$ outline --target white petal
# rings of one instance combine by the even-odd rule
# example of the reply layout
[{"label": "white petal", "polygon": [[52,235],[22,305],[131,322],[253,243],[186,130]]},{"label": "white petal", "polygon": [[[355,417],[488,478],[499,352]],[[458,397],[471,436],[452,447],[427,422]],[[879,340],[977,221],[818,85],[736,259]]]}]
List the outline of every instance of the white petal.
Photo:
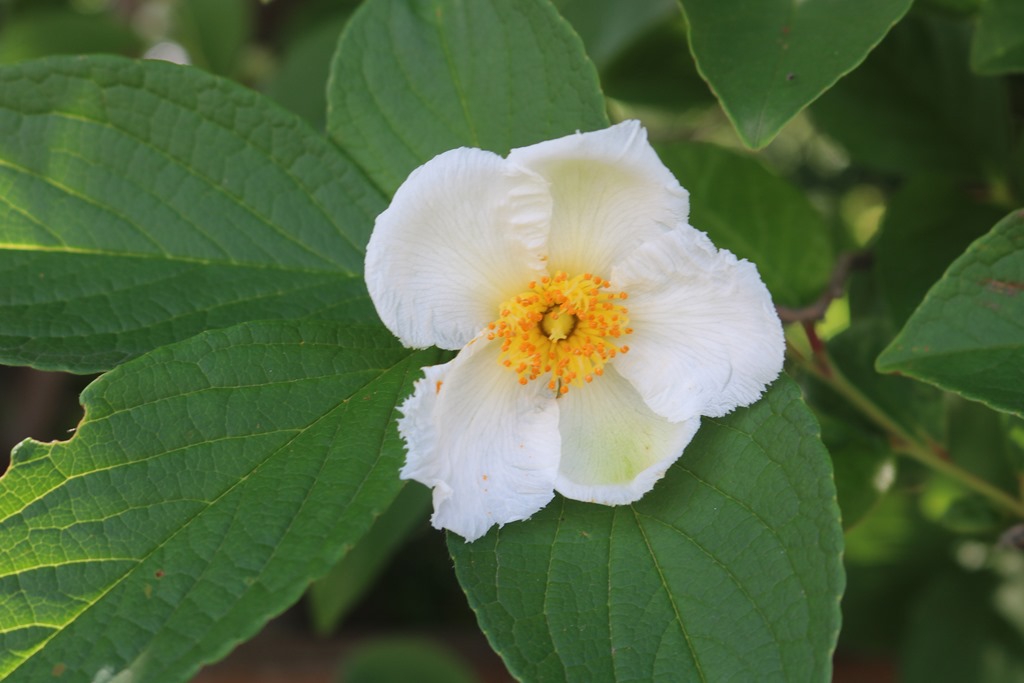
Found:
[{"label": "white petal", "polygon": [[555,489],[567,498],[610,505],[631,503],[647,493],[680,455],[697,430],[701,419],[696,416],[682,422],[673,423],[652,412],[631,384],[617,373],[611,364],[602,376],[585,386],[573,389],[559,399],[562,457]]},{"label": "white petal", "polygon": [[634,384],[652,410],[675,422],[696,414],[718,417],[757,400],[782,369],[785,345],[782,328],[768,291],[752,263],[738,259],[728,250],[717,250],[706,235],[687,225],[641,247],[612,272],[613,283],[627,292],[630,324],[634,330],[628,341],[631,351],[614,359],[616,369]]},{"label": "white petal", "polygon": [[397,191],[390,207],[378,217],[367,248],[365,275],[369,293],[383,322],[407,347],[437,346],[449,349],[461,348],[497,317],[500,304],[526,289],[529,282],[545,271],[544,252],[550,214],[550,200],[544,179],[511,165],[494,153],[464,148],[443,153],[414,171]]},{"label": "white petal", "polygon": [[425,368],[425,378],[418,381],[413,395],[403,405],[398,429],[407,442],[407,461],[400,475],[405,479],[414,479],[433,488],[434,513],[431,521],[436,528],[450,529],[470,542],[485,534],[492,525],[526,519],[552,500],[560,449],[557,402],[541,381],[521,387],[515,374],[498,363],[499,344],[479,339],[467,346],[451,363]]},{"label": "white petal", "polygon": [[672,229],[689,215],[688,193],[661,162],[646,138],[646,132],[637,121],[628,121],[604,130],[573,135],[513,150],[507,159],[543,176],[550,182],[553,210],[548,246],[551,270],[563,270],[571,275],[592,271],[607,279],[612,265],[643,242]]}]

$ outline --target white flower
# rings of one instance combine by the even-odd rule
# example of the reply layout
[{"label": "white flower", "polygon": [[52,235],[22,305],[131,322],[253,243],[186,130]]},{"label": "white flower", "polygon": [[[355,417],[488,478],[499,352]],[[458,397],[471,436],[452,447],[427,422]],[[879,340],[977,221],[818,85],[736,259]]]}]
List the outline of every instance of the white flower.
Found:
[{"label": "white flower", "polygon": [[402,476],[433,488],[433,524],[475,541],[493,525],[529,518],[559,493],[573,499],[613,505],[634,502],[653,487],[694,436],[701,416],[720,416],[755,401],[782,369],[784,344],[781,324],[755,266],[714,245],[688,223],[688,194],[659,160],[639,123],[631,121],[598,132],[577,134],[511,151],[506,159],[490,152],[464,148],[442,153],[412,173],[377,220],[367,249],[366,276],[369,292],[383,322],[409,347],[435,346],[460,351],[451,362],[428,368],[403,406],[399,429],[409,448]]}]

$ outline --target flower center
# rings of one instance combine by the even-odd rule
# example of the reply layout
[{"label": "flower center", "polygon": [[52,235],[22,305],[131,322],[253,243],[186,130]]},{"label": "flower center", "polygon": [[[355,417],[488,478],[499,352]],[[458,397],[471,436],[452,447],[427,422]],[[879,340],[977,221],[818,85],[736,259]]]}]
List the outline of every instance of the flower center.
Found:
[{"label": "flower center", "polygon": [[498,319],[488,325],[488,340],[502,339],[500,362],[518,375],[518,381],[524,385],[542,376],[549,377],[548,388],[562,394],[567,393],[570,386],[580,386],[603,374],[604,365],[618,354],[628,352],[629,347],[618,343],[619,337],[633,333],[628,326],[628,310],[622,303],[627,297],[627,293],[610,291],[610,281],[588,273],[571,277],[559,270],[554,276],[529,283],[527,290],[501,305]]}]

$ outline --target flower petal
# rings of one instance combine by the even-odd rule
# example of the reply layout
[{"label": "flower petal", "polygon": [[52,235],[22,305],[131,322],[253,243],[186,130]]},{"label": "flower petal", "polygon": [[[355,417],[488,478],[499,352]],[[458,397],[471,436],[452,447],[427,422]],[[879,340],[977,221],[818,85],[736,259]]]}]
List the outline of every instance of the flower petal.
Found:
[{"label": "flower petal", "polygon": [[770,296],[753,263],[738,259],[729,251],[716,249],[706,235],[687,225],[640,248],[612,272],[617,285],[629,293],[629,317],[634,331],[629,340],[630,352],[615,359],[616,369],[637,387],[647,404],[657,413],[675,422],[696,414],[718,417],[757,400],[782,369],[785,345],[782,328]]},{"label": "flower petal", "polygon": [[442,153],[413,172],[397,191],[390,207],[378,217],[367,248],[365,275],[369,293],[384,324],[408,347],[438,346],[449,349],[460,349],[496,318],[501,303],[526,289],[529,282],[545,271],[544,255],[551,208],[544,179],[513,166],[494,153],[464,148]]},{"label": "flower petal", "polygon": [[510,151],[509,161],[534,171],[549,181],[553,205],[548,251],[550,267],[572,274],[591,272],[607,278],[612,265],[639,245],[686,221],[689,208],[688,193],[661,162],[647,140],[645,129],[636,121],[628,121],[600,131],[576,134]]},{"label": "flower petal", "polygon": [[647,493],[681,454],[699,427],[700,419],[697,415],[682,422],[673,423],[651,411],[631,384],[609,366],[603,375],[584,387],[574,389],[559,399],[562,457],[555,489],[564,496],[577,500],[613,505],[631,503]]},{"label": "flower petal", "polygon": [[515,374],[498,364],[499,344],[479,340],[470,343],[451,363],[425,368],[425,378],[418,381],[413,395],[402,406],[398,429],[407,443],[407,461],[401,473],[402,479],[414,479],[433,488],[434,513],[431,521],[436,529],[446,528],[472,541],[484,535],[491,526],[528,518],[552,499],[560,452],[557,402],[540,381],[521,387]]}]

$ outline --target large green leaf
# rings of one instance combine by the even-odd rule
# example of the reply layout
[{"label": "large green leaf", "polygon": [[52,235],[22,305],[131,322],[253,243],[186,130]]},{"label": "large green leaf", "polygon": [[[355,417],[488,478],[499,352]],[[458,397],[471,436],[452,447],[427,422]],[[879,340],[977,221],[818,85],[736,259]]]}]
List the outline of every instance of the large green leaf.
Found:
[{"label": "large green leaf", "polygon": [[857,70],[848,76],[817,101],[810,110],[818,127],[845,147],[854,161],[881,170],[908,174],[943,172],[962,179],[985,180],[1005,166],[1010,146],[1010,125],[1005,84],[998,79],[978,77],[970,72],[967,63],[969,32],[963,23],[937,17],[912,16],[901,22]]},{"label": "large green leaf", "polygon": [[24,442],[13,452],[13,464],[0,483],[0,679],[46,681],[58,671],[61,681],[129,680],[154,682],[186,680],[201,664],[217,659],[300,596],[310,580],[323,573],[363,533],[398,493],[402,446],[394,429],[395,397],[402,395],[420,365],[435,358],[430,351],[412,355],[377,328],[283,321],[247,324],[207,333],[151,352],[106,374],[83,393],[86,416],[70,442]]},{"label": "large green leaf", "polygon": [[668,680],[829,681],[831,653],[839,630],[839,599],[844,582],[841,564],[842,536],[828,456],[819,439],[817,423],[801,400],[798,387],[783,376],[759,403],[720,419],[706,419],[694,441],[651,493],[630,506],[608,507],[558,499],[527,522],[510,524],[469,545],[449,535],[457,572],[485,633],[515,675],[525,680],[563,681]]},{"label": "large green leaf", "polygon": [[877,368],[883,372],[899,372],[1008,412],[1024,415],[1024,211],[1017,211],[1004,218],[986,235],[973,243],[930,291],[896,338],[877,359]]},{"label": "large green leaf", "polygon": [[796,308],[811,303],[821,294],[829,281],[833,259],[833,251],[828,228],[823,218],[798,189],[770,172],[755,160],[713,145],[701,144],[673,144],[658,148],[662,159],[690,192],[691,210],[690,224],[708,233],[716,244],[754,262],[777,303]]},{"label": "large green leaf", "polygon": [[981,6],[972,39],[970,57],[971,66],[976,72],[989,75],[1024,71],[1024,4],[1017,0],[986,0]]},{"label": "large green leaf", "polygon": [[363,247],[384,201],[365,178],[335,148],[300,121],[249,90],[194,69],[156,62],[137,62],[109,57],[45,59],[0,70],[0,362],[83,372],[102,370],[152,349],[208,329],[254,319],[315,316],[336,319],[373,319],[360,278]]},{"label": "large green leaf", "polygon": [[370,0],[357,11],[340,41],[328,88],[328,132],[386,192],[392,193],[411,171],[440,152],[465,145],[505,154],[509,149],[580,131],[608,126],[595,69],[587,59],[580,40],[548,1],[534,0],[511,2],[461,2],[457,0]]},{"label": "large green leaf", "polygon": [[796,0],[763,0],[757,3],[738,0],[681,0],[689,25],[690,46],[700,71],[711,86],[743,141],[751,147],[759,148],[769,143],[787,122],[830,87],[842,76],[856,67],[912,5],[912,0],[851,0],[803,2]]}]

